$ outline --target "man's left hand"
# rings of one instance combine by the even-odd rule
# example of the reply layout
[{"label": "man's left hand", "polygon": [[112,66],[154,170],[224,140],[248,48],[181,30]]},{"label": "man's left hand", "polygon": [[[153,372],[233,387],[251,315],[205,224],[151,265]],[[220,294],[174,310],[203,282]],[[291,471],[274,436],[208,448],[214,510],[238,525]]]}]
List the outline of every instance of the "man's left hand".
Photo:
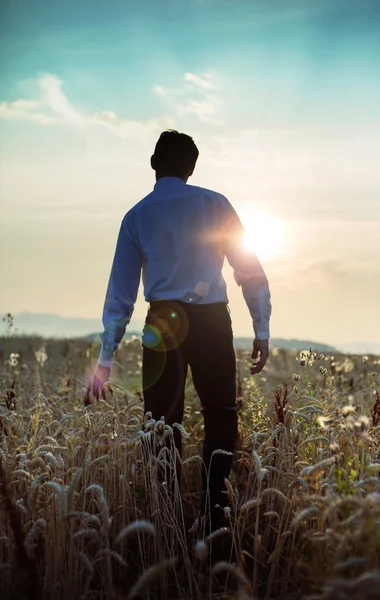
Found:
[{"label": "man's left hand", "polygon": [[93,394],[98,401],[100,394],[104,400],[106,399],[104,386],[108,381],[110,376],[111,368],[98,364],[93,380],[92,385],[92,390]]},{"label": "man's left hand", "polygon": [[269,339],[264,340],[260,340],[256,338],[253,345],[253,351],[251,357],[252,359],[257,361],[252,366],[250,369],[251,374],[256,374],[262,371],[264,367],[269,356]]}]

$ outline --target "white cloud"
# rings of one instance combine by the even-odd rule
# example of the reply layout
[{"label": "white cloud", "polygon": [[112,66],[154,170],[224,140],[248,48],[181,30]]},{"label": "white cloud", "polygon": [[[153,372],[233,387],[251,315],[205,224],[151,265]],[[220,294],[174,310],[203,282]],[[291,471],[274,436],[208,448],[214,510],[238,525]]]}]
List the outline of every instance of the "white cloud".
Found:
[{"label": "white cloud", "polygon": [[41,106],[41,102],[39,101],[19,100],[12,102],[12,104],[13,108],[23,110],[32,110]]},{"label": "white cloud", "polygon": [[44,125],[57,123],[70,125],[81,129],[99,127],[123,139],[157,134],[164,129],[178,127],[178,121],[188,116],[196,117],[202,124],[224,125],[221,115],[222,100],[215,93],[219,85],[217,77],[210,73],[197,74],[188,72],[183,75],[181,84],[178,89],[170,89],[157,84],[153,89],[156,96],[160,97],[168,109],[169,115],[161,118],[152,118],[144,121],[138,120],[122,119],[114,112],[110,110],[102,110],[92,113],[83,111],[74,106],[64,91],[64,81],[55,75],[47,73],[27,82],[24,88],[28,90],[27,95],[33,90],[37,97],[0,103],[0,119],[7,120],[25,120],[37,122]]},{"label": "white cloud", "polygon": [[203,122],[210,122],[216,125],[223,125],[224,121],[216,118],[217,108],[214,103],[208,100],[189,100],[186,104],[177,104],[177,113],[180,115],[193,114],[198,117],[199,120]]},{"label": "white cloud", "polygon": [[34,121],[44,124],[63,123],[82,128],[93,126],[101,127],[121,138],[135,137],[139,135],[148,135],[158,133],[163,129],[174,126],[171,118],[151,119],[144,121],[124,119],[119,118],[113,111],[105,110],[95,113],[90,113],[78,110],[70,101],[63,90],[63,81],[53,74],[43,74],[33,81],[40,97],[32,100],[19,99],[10,103],[4,102],[0,104],[0,119],[9,120],[27,120]]},{"label": "white cloud", "polygon": [[153,87],[153,92],[163,100],[169,108],[171,112],[180,117],[187,115],[193,115],[204,124],[208,123],[214,125],[221,126],[225,124],[222,114],[223,100],[216,92],[220,87],[220,78],[215,75],[207,72],[200,75],[190,72],[186,72],[183,77],[183,80],[178,88],[166,88],[161,85],[157,85]]},{"label": "white cloud", "polygon": [[184,75],[185,81],[189,82],[196,87],[198,87],[210,90],[217,90],[217,85],[212,81],[213,77],[210,73],[205,73],[203,77],[198,75],[194,73],[189,72]]},{"label": "white cloud", "polygon": [[42,102],[44,106],[52,111],[58,118],[61,118],[65,121],[77,125],[84,125],[88,117],[79,113],[72,105],[62,90],[63,81],[54,75],[47,74],[40,77],[38,81],[38,86],[42,94]]},{"label": "white cloud", "polygon": [[159,96],[164,96],[166,95],[166,91],[164,87],[160,85],[157,85],[153,87],[153,92]]},{"label": "white cloud", "polygon": [[0,104],[0,119],[11,120],[29,120],[38,122],[42,124],[50,124],[56,121],[54,117],[38,112],[34,110],[39,103],[32,101],[19,100],[9,103],[4,102]]}]

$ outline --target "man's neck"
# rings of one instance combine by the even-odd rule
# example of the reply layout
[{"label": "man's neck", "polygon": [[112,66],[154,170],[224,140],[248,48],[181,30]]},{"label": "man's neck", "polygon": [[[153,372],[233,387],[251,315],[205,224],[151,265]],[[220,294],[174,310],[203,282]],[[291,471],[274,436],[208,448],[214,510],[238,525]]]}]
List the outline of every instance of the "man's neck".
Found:
[{"label": "man's neck", "polygon": [[165,174],[166,175],[157,174],[156,172],[156,181],[160,181],[159,180],[164,178],[167,177],[179,179],[186,184],[188,177],[184,178],[177,175]]}]

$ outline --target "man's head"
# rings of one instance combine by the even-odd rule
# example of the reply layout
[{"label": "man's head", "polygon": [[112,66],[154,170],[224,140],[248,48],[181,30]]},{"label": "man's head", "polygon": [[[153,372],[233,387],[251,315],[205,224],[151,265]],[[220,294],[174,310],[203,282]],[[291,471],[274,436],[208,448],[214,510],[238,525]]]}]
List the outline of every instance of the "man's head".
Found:
[{"label": "man's head", "polygon": [[178,177],[186,181],[193,173],[199,152],[192,138],[186,134],[173,130],[167,130],[162,133],[156,144],[154,153],[151,158],[151,166],[156,172],[156,179],[167,176]]}]

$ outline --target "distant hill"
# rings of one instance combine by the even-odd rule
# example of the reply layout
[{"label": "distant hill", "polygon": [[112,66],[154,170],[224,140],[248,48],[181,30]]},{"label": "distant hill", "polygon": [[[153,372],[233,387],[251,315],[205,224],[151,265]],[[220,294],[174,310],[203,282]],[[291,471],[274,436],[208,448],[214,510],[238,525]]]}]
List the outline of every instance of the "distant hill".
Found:
[{"label": "distant hill", "polygon": [[[36,335],[48,338],[74,338],[90,336],[95,337],[99,334],[93,332],[101,332],[103,328],[101,318],[97,319],[70,317],[64,317],[53,314],[43,314],[29,313],[25,312],[19,314],[13,315],[14,319],[15,335]],[[2,322],[3,314],[0,314],[0,335],[6,333],[6,325]],[[141,324],[134,319],[134,328],[139,328]]]},{"label": "distant hill", "polygon": [[[16,335],[37,335],[45,337],[81,337],[95,331],[101,331],[102,327],[101,320],[99,319],[76,318],[64,317],[52,314],[21,313],[13,315],[15,331]],[[5,333],[6,329],[5,324],[1,322],[1,333]],[[0,315],[1,319],[4,315]]]},{"label": "distant hill", "polygon": [[[63,317],[52,314],[39,314],[26,312],[14,315],[15,335],[34,335],[49,338],[85,338],[90,340],[95,339],[102,330],[101,318],[96,319],[69,317]],[[342,352],[361,354],[380,354],[380,343],[354,342],[350,344],[337,345],[336,347],[308,340],[272,338],[270,342],[271,347],[275,347],[300,351],[310,347],[317,352],[335,353]],[[137,319],[133,319],[126,333],[126,339],[135,335],[140,336],[143,325],[143,322]],[[234,343],[237,348],[251,349],[253,337],[236,337]],[[4,315],[0,314],[0,335],[4,335],[6,331],[6,324],[1,322]]]},{"label": "distant hill", "polygon": [[[308,341],[293,339],[271,338],[270,342],[270,346],[282,349],[301,351],[302,350],[306,350],[312,347],[312,350],[317,352],[332,353],[338,353],[339,351],[333,347],[325,344]],[[236,337],[234,340],[234,346],[241,349],[248,350],[252,349],[253,341],[253,337]],[[124,338],[129,339],[134,336],[141,337],[141,331],[133,331],[127,330]],[[90,341],[94,340],[99,334],[90,334],[84,338]]]},{"label": "distant hill", "polygon": [[[278,338],[271,338],[270,343],[271,348],[276,347],[281,349],[294,350],[298,351],[305,350],[311,347],[314,352],[337,353],[337,349],[331,346],[321,343],[314,342],[309,340],[288,339]],[[245,338],[239,337],[234,339],[234,344],[236,348],[248,349],[252,349],[252,338]]]}]

